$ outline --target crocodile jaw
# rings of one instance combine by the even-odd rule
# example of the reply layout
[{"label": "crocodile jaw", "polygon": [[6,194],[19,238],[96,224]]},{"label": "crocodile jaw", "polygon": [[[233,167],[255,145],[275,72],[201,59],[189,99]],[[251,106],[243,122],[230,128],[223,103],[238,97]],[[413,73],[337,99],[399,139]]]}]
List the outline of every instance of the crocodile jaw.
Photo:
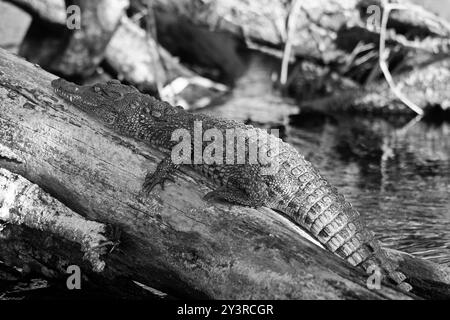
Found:
[{"label": "crocodile jaw", "polygon": [[60,78],[52,81],[51,84],[57,94],[66,100],[72,103],[81,108],[86,109],[94,107],[98,104],[83,97],[87,96],[86,91],[90,87],[86,86],[80,86]]}]

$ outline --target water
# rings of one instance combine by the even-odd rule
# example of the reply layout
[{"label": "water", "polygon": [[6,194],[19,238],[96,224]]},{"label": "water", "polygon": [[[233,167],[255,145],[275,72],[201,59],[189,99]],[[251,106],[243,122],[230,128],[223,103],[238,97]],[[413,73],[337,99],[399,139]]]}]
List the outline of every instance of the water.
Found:
[{"label": "water", "polygon": [[450,266],[450,122],[433,123],[423,120],[416,122],[411,117],[407,118],[382,119],[367,116],[337,115],[332,116],[302,111],[299,115],[299,107],[291,100],[281,97],[279,93],[272,85],[272,76],[279,68],[279,61],[260,55],[253,54],[247,63],[248,68],[238,80],[232,94],[223,102],[198,111],[225,118],[245,121],[259,127],[281,129],[282,138],[296,147],[298,151],[307,157],[332,184],[336,186],[367,220],[369,226],[386,246],[407,252],[434,262]]},{"label": "water", "polygon": [[374,118],[341,116],[333,117],[315,114],[303,114],[291,118],[285,139],[292,144],[312,162],[316,165],[324,176],[342,192],[367,220],[368,224],[386,246],[404,251],[440,264],[450,265],[450,123],[435,125],[421,121],[416,123],[405,120],[388,121]]}]

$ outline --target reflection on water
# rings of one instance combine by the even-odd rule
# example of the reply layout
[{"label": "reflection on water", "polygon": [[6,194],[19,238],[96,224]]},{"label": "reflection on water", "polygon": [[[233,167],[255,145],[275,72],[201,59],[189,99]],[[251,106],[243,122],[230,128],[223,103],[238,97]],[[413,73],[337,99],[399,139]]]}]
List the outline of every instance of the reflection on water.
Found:
[{"label": "reflection on water", "polygon": [[402,250],[441,264],[450,265],[450,124],[431,125],[421,121],[409,126],[407,121],[396,120],[395,122],[364,117],[349,119],[348,115],[342,118],[305,113],[292,117],[287,132],[287,141],[293,145],[320,169],[321,173],[329,179],[361,213],[367,220],[369,225],[386,246]]}]

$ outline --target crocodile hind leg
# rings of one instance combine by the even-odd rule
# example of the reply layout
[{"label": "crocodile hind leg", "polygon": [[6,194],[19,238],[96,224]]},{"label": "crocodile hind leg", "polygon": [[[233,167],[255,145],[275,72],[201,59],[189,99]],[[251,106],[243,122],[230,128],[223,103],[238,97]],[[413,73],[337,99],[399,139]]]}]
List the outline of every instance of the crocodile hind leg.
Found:
[{"label": "crocodile hind leg", "polygon": [[174,172],[179,168],[179,165],[173,163],[170,156],[165,158],[158,164],[157,168],[154,172],[150,172],[146,175],[143,187],[144,192],[148,195],[153,189],[156,185],[160,184],[162,189],[164,190],[164,182],[168,180],[174,182],[176,181],[173,177]]},{"label": "crocodile hind leg", "polygon": [[232,203],[247,206],[256,208],[264,205],[264,202],[260,200],[250,196],[243,190],[239,188],[231,186],[222,186],[208,193],[203,198],[208,201],[221,200]]}]

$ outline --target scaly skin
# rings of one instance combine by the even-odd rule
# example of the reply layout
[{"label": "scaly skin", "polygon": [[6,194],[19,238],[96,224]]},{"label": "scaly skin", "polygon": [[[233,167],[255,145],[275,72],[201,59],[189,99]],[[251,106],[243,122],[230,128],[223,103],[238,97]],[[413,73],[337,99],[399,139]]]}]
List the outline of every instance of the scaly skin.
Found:
[{"label": "scaly skin", "polygon": [[[283,212],[307,231],[329,250],[355,266],[360,266],[366,270],[372,265],[379,267],[382,274],[405,291],[409,291],[412,287],[405,281],[405,277],[387,257],[372,233],[367,228],[359,213],[328,183],[310,163],[291,146],[272,135],[239,122],[213,118],[205,115],[188,113],[179,107],[175,107],[138,92],[134,87],[123,85],[115,80],[91,86],[79,86],[59,78],[51,82],[57,94],[121,134],[144,141],[166,152],[167,156],[158,166],[156,171],[146,176],[143,189],[149,192],[158,184],[163,185],[180,165],[172,162],[170,155],[178,141],[171,141],[172,133],[178,129],[185,129],[194,137],[194,122],[201,121],[203,132],[207,129],[217,129],[225,138],[227,129],[242,130],[239,134],[246,136],[244,148],[247,159],[241,164],[225,164],[225,150],[221,158],[224,164],[197,164],[191,165],[217,185],[217,189],[207,194],[206,199],[221,199],[229,202],[247,206],[258,207],[265,206]],[[248,160],[248,154],[255,146],[260,151],[270,156],[270,165],[261,163],[251,164]],[[238,148],[236,143],[233,150],[233,156],[237,154]],[[209,144],[204,142],[201,146],[203,152]]]}]

